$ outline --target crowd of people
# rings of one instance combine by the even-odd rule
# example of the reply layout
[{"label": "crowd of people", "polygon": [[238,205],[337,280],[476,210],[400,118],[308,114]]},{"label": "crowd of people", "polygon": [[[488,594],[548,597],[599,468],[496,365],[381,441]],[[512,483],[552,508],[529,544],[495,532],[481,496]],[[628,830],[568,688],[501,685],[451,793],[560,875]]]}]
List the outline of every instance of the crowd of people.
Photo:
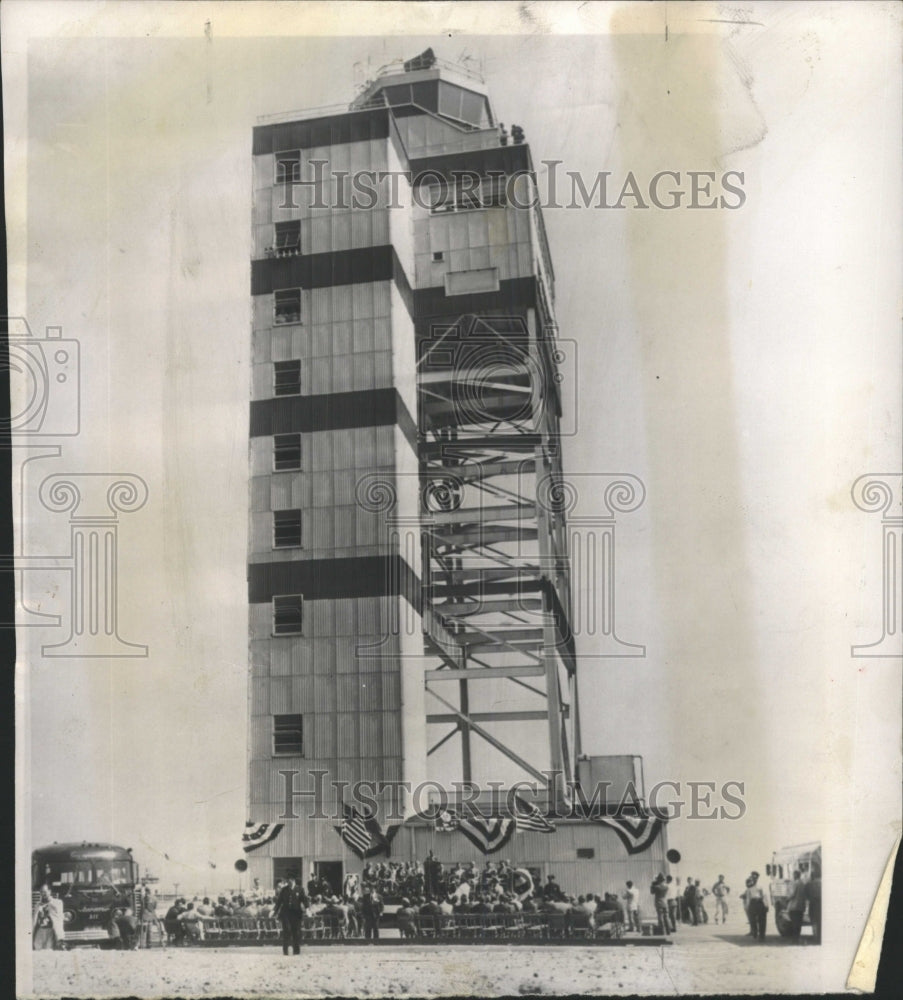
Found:
[{"label": "crowd of people", "polygon": [[214,900],[207,896],[200,898],[196,896],[190,901],[183,897],[176,898],[164,916],[163,925],[170,944],[180,945],[203,941],[206,937],[205,928],[210,922],[226,917],[236,917],[254,919],[267,919],[274,916],[275,896],[254,891],[247,894],[220,895]]},{"label": "crowd of people", "polygon": [[[657,874],[646,892],[629,879],[620,892],[566,894],[551,873],[542,884],[537,871],[515,866],[508,860],[441,864],[431,852],[423,862],[367,862],[360,877],[348,875],[339,891],[324,878],[314,877],[303,886],[295,876],[279,880],[273,893],[254,888],[246,893],[175,899],[161,920],[157,913],[157,895],[144,885],[137,894],[138,917],[130,907],[113,909],[106,931],[115,948],[130,949],[150,946],[155,929],[163,944],[184,945],[206,941],[221,918],[238,918],[256,924],[267,920],[280,923],[284,954],[297,953],[307,930],[327,927],[332,937],[379,939],[380,921],[387,903],[396,907],[396,924],[403,938],[418,937],[425,926],[433,929],[460,916],[500,914],[540,914],[566,937],[575,928],[633,933],[656,932],[670,936],[681,926],[727,923],[731,890],[721,874],[709,889],[696,879]],[[820,940],[821,911],[820,876],[803,880],[798,870],[779,914],[788,937],[799,943],[804,915],[808,911],[815,939]],[[52,947],[62,936],[61,902],[45,886],[34,913],[34,948]],[[740,897],[753,939],[764,940],[769,902],[756,872],[752,872]]]},{"label": "crowd of people", "polygon": [[535,875],[525,868],[517,868],[507,859],[495,862],[488,859],[482,867],[473,862],[444,865],[430,852],[422,863],[383,862],[365,865],[360,880],[361,889],[375,891],[388,903],[397,903],[406,898],[422,896],[445,897],[455,894],[483,892],[495,895],[502,891],[521,896],[532,891]]},{"label": "crowd of people", "polygon": [[[802,928],[804,917],[808,910],[813,942],[817,944],[821,942],[821,869],[815,868],[809,872],[809,878],[804,881],[798,869],[793,871],[793,878],[788,895],[775,903],[776,909],[781,908],[775,914],[775,920],[783,924],[785,934],[793,944],[802,944]],[[765,891],[759,882],[760,874],[754,870],[745,881],[745,890],[741,897],[750,927],[748,935],[759,941],[765,940],[769,902]]]}]

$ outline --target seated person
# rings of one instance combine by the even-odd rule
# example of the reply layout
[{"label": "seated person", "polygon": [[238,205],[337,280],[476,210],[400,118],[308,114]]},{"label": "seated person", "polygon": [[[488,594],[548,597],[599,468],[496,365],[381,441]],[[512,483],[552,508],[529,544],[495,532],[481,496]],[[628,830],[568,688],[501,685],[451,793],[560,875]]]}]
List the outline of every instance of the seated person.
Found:
[{"label": "seated person", "polygon": [[164,928],[169,936],[172,943],[175,944],[182,943],[184,936],[184,930],[183,926],[179,921],[180,914],[185,911],[181,899],[176,899],[167,911],[164,918]]},{"label": "seated person", "polygon": [[178,919],[182,927],[185,939],[189,941],[199,941],[204,939],[203,920],[194,907],[194,902],[188,904],[186,909],[179,915]]},{"label": "seated person", "polygon": [[125,908],[119,916],[115,918],[119,931],[123,949],[130,950],[137,948],[138,942],[138,922],[130,908]]},{"label": "seated person", "polygon": [[416,912],[409,899],[403,898],[400,906],[396,914],[397,924],[402,938],[412,938],[416,936],[417,930]]}]

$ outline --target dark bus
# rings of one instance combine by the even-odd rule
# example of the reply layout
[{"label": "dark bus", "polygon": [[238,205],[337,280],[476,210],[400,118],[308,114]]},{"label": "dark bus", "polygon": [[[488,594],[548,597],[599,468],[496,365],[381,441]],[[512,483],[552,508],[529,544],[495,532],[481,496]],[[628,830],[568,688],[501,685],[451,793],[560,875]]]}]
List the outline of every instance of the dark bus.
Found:
[{"label": "dark bus", "polygon": [[32,884],[34,905],[39,901],[41,888],[46,885],[62,903],[64,937],[62,945],[109,940],[108,929],[114,910],[129,907],[138,915],[136,893],[139,877],[138,867],[129,850],[109,843],[58,843],[32,852]]}]

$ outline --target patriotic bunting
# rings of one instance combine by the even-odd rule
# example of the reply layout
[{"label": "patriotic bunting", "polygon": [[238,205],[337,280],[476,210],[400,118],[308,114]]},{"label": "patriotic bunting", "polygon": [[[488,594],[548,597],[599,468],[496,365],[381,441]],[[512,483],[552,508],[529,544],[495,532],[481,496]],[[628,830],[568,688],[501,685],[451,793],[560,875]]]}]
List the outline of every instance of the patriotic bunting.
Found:
[{"label": "patriotic bunting", "polygon": [[662,827],[663,821],[660,817],[644,816],[610,816],[601,815],[592,817],[595,822],[611,827],[621,840],[627,850],[628,854],[636,854],[647,850],[657,837]]},{"label": "patriotic bunting", "polygon": [[515,795],[516,810],[514,820],[516,832],[535,832],[550,833],[555,831],[555,825],[545,818],[535,804],[523,799],[520,795]]},{"label": "patriotic bunting", "polygon": [[384,833],[376,817],[365,817],[353,806],[344,807],[344,818],[341,824],[335,827],[336,831],[349,848],[362,860],[382,853],[391,854],[390,846],[400,824],[390,825]]},{"label": "patriotic bunting", "polygon": [[448,810],[440,810],[435,815],[434,824],[437,832],[446,832],[459,831],[485,854],[490,854],[499,850],[508,843],[515,830],[514,820],[507,818],[485,818],[476,814],[464,814],[454,813]]},{"label": "patriotic bunting", "polygon": [[476,846],[485,854],[490,854],[499,850],[507,844],[515,830],[514,821],[508,818],[484,818],[478,814],[458,817],[458,829]]},{"label": "patriotic bunting", "polygon": [[248,820],[242,839],[243,850],[248,853],[275,839],[285,825],[281,823],[273,824],[255,824],[252,820]]}]

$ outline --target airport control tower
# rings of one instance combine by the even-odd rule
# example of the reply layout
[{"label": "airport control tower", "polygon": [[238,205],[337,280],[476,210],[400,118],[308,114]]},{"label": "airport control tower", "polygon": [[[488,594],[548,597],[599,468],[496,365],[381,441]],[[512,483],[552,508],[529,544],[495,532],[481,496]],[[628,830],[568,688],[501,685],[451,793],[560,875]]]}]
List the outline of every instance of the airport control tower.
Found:
[{"label": "airport control tower", "polygon": [[[376,820],[385,828],[398,804],[397,784],[451,788],[456,779],[481,786],[534,782],[543,808],[566,804],[580,752],[576,676],[560,446],[562,421],[568,421],[568,351],[561,346],[554,314],[554,275],[536,191],[530,152],[520,129],[499,124],[480,78],[427,52],[408,62],[383,69],[346,108],[269,117],[253,130],[253,379],[250,424],[251,500],[248,578],[250,613],[249,817],[270,827],[269,840],[248,854],[252,874],[266,884],[290,870],[337,876],[361,868],[332,823],[309,815],[338,815],[354,782],[371,782]],[[392,844],[399,856],[422,854],[433,833],[416,818],[428,801],[402,793],[405,822]]]}]

